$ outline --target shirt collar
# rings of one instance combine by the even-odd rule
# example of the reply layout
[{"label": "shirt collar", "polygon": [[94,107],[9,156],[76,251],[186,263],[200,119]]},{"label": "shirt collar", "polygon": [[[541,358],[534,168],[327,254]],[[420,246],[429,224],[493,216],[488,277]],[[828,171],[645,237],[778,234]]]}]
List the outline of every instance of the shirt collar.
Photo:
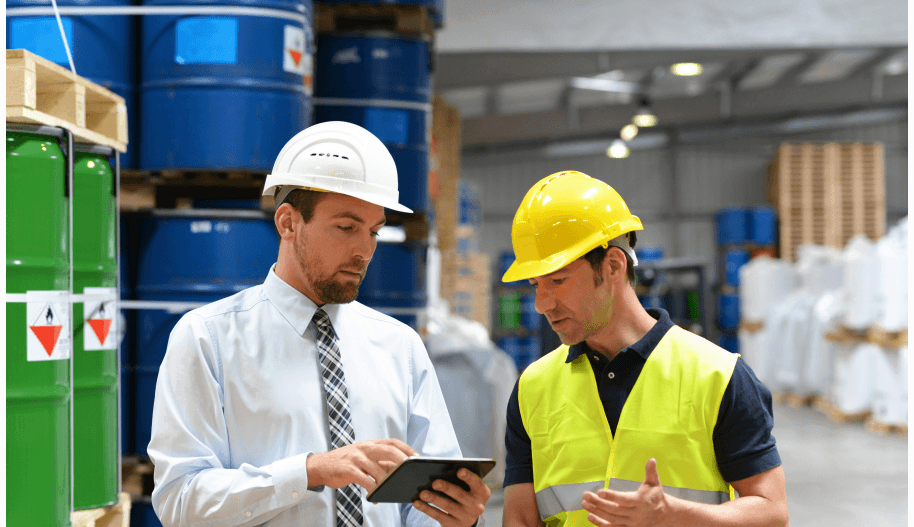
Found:
[{"label": "shirt collar", "polygon": [[[309,326],[318,307],[312,300],[279,277],[275,272],[275,264],[271,268],[263,286],[265,293],[270,301],[298,334],[303,336]],[[322,308],[326,312],[335,328],[337,324],[340,304],[325,304]]]},{"label": "shirt collar", "polygon": [[[664,310],[659,308],[650,308],[646,311],[657,321],[644,337],[635,343],[623,349],[620,353],[624,352],[628,350],[633,350],[646,360],[662,339],[673,325],[668,313]],[[569,363],[576,359],[583,354],[590,350],[585,341],[570,346],[566,363]]]}]

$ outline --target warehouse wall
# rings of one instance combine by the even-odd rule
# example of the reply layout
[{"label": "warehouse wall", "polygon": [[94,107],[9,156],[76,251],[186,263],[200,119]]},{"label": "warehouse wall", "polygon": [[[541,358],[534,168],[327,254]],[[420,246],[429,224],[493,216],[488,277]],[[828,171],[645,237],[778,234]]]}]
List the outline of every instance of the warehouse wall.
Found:
[{"label": "warehouse wall", "polygon": [[603,154],[558,158],[544,158],[538,149],[464,156],[462,178],[476,183],[482,191],[482,231],[480,237],[480,249],[495,257],[502,251],[511,250],[510,232],[513,216],[526,191],[538,180],[557,171],[575,169],[608,182],[623,196],[632,211],[642,219],[646,229],[639,236],[639,246],[662,246],[669,256],[704,258],[710,262],[715,252],[714,212],[726,206],[767,205],[768,189],[766,169],[779,143],[809,141],[881,142],[885,145],[887,212],[889,226],[907,214],[907,118],[891,122],[776,136],[729,138],[707,136],[702,139],[685,137],[685,141],[650,150],[635,150],[629,158],[618,160],[608,158]]}]

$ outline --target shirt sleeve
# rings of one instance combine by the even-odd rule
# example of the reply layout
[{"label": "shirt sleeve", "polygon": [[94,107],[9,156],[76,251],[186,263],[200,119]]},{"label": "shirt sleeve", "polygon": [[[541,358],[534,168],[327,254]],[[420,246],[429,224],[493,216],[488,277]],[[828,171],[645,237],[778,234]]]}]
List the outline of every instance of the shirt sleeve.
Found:
[{"label": "shirt sleeve", "polygon": [[507,487],[513,484],[533,482],[533,473],[531,441],[524,426],[520,412],[518,394],[519,379],[518,379],[509,399],[506,414],[506,429],[505,436],[506,458],[506,466],[503,486]]},{"label": "shirt sleeve", "polygon": [[[437,376],[427,351],[418,334],[412,332],[411,388],[406,442],[423,456],[444,457],[462,457],[462,455]],[[411,503],[400,505],[401,517],[403,524],[410,527],[438,527],[439,523],[420,511],[415,510]]]},{"label": "shirt sleeve", "polygon": [[772,432],[773,422],[772,395],[767,387],[759,381],[749,366],[739,357],[722,399],[718,419],[713,432],[713,441],[719,470],[725,481],[732,482],[754,476],[781,465],[781,461]]},{"label": "shirt sleeve", "polygon": [[324,487],[308,490],[306,463],[309,452],[276,461],[260,468],[245,463],[236,469],[230,468],[230,448],[222,402],[221,365],[206,323],[199,315],[190,312],[178,322],[170,336],[165,357],[161,365],[156,385],[151,436],[148,452],[154,466],[155,488],[152,495],[153,508],[165,527],[192,525],[219,527],[259,525],[273,518],[281,512],[314,496]]}]

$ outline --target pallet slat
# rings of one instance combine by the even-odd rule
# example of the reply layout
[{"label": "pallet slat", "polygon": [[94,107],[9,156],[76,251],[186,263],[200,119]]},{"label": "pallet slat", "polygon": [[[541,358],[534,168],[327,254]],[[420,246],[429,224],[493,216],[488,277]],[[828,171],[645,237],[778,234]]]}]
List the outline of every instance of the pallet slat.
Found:
[{"label": "pallet slat", "polygon": [[6,111],[6,122],[44,125],[67,128],[73,133],[77,142],[111,147],[121,152],[126,152],[127,136],[127,112],[124,99],[110,91],[79,76],[75,76],[68,70],[26,50],[19,49],[6,51],[7,96]]},{"label": "pallet slat", "polygon": [[318,32],[335,32],[380,30],[396,32],[409,36],[420,36],[433,37],[435,28],[426,6],[414,5],[380,4],[327,4],[315,3]]},{"label": "pallet slat", "polygon": [[794,259],[797,245],[816,244],[843,248],[854,235],[863,234],[876,240],[885,234],[885,205],[884,154],[882,145],[865,143],[831,143],[821,144],[803,143],[797,144],[783,143],[768,168],[770,198],[777,207],[781,224],[780,230],[781,256]]},{"label": "pallet slat", "polygon": [[129,527],[130,523],[130,514],[132,501],[129,493],[123,492],[118,495],[119,501],[114,505],[108,507],[78,511],[74,511],[71,515],[72,527]]}]

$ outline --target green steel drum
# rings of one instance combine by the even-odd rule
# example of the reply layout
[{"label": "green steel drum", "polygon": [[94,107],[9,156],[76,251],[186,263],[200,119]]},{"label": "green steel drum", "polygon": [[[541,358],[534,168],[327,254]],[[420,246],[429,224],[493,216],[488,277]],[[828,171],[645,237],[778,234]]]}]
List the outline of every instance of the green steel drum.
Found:
[{"label": "green steel drum", "polygon": [[[27,361],[26,303],[7,303],[6,308],[6,461],[6,525],[70,526],[71,479],[70,468],[70,360]],[[66,194],[66,161],[55,137],[7,131],[6,220],[7,293],[45,290],[65,291],[69,289],[69,265],[68,198]]]},{"label": "green steel drum", "polygon": [[[89,339],[114,341],[114,335],[108,336],[111,326],[101,321],[117,316],[113,305],[93,316],[95,327],[84,325],[84,304],[76,302],[73,307],[74,317],[73,367],[74,449],[74,506],[76,510],[103,507],[117,502],[118,481],[117,360],[116,349],[84,350],[84,332]],[[81,294],[86,287],[116,288],[116,208],[113,173],[106,157],[94,153],[76,152],[74,156],[73,239],[74,293]]]}]

